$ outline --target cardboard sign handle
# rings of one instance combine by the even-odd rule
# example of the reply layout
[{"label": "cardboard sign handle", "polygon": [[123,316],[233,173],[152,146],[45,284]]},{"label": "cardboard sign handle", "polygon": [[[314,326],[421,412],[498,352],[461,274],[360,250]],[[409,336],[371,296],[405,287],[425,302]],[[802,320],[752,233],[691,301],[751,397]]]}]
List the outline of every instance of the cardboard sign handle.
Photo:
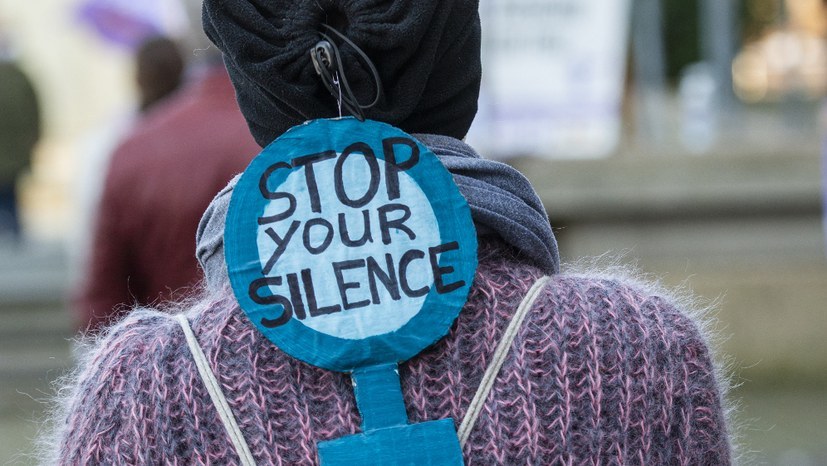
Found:
[{"label": "cardboard sign handle", "polygon": [[403,399],[397,364],[393,363],[361,368],[353,371],[352,377],[357,405],[362,417],[361,427],[363,432],[388,427],[406,425],[408,420]]}]

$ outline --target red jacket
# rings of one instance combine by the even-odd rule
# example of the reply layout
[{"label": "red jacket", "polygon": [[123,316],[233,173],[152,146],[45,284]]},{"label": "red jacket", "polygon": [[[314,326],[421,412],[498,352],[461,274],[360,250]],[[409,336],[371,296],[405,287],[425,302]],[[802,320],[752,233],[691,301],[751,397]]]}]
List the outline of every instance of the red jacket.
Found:
[{"label": "red jacket", "polygon": [[182,294],[175,290],[195,285],[202,275],[193,254],[197,225],[202,214],[215,194],[236,174],[242,171],[260,149],[251,136],[236,103],[233,89],[225,69],[217,67],[146,116],[120,145],[113,155],[102,194],[87,275],[75,300],[78,325],[81,329],[95,329],[117,317],[125,305],[148,304]]}]

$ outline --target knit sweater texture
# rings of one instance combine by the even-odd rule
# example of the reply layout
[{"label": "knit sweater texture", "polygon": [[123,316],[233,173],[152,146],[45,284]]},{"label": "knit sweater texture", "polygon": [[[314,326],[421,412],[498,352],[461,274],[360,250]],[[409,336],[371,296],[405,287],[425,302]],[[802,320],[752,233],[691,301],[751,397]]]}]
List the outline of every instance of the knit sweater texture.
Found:
[{"label": "knit sweater texture", "polygon": [[[729,464],[731,453],[718,376],[698,324],[670,300],[638,285],[596,275],[555,274],[544,288],[519,331],[463,453],[466,464],[659,464],[706,465]],[[360,421],[349,376],[316,368],[287,356],[259,333],[241,311],[227,286],[192,302],[165,311],[137,310],[102,336],[68,391],[51,453],[60,464],[238,464],[238,458],[200,377],[180,328],[169,312],[185,312],[258,464],[292,465],[318,463],[316,442],[358,433]],[[514,249],[494,237],[480,239],[479,265],[469,299],[447,337],[399,367],[408,416],[412,423],[449,417],[460,423],[509,320],[531,285],[544,273],[518,258]]]}]

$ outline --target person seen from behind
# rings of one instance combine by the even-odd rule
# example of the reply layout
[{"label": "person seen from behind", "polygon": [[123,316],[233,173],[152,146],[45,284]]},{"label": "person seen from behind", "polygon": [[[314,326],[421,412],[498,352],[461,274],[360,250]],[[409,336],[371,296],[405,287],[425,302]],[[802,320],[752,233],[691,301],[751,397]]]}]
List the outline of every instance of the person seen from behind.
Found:
[{"label": "person seen from behind", "polygon": [[[466,464],[676,464],[727,465],[733,457],[724,398],[726,386],[713,357],[704,329],[688,305],[656,286],[610,270],[561,270],[557,244],[543,205],[527,179],[510,166],[485,159],[463,141],[476,112],[481,77],[479,4],[476,0],[362,1],[204,0],[203,23],[208,36],[222,52],[242,112],[256,141],[263,147],[306,120],[338,117],[340,108],[317,76],[309,53],[325,31],[336,29],[343,70],[358,101],[370,101],[376,86],[356,47],[368,57],[381,78],[382,96],[365,117],[399,127],[430,149],[450,173],[469,205],[478,235],[478,266],[468,299],[448,335],[398,367],[409,422],[451,418],[463,419],[507,326],[532,285],[543,285],[517,333],[461,453]],[[240,442],[247,446],[255,464],[318,464],[316,443],[359,432],[360,421],[349,376],[308,365],[285,354],[259,332],[242,311],[231,289],[224,254],[224,229],[235,180],[217,194],[204,213],[198,231],[196,253],[205,275],[202,294],[184,302],[155,308],[139,308],[105,331],[68,387],[50,444],[51,460],[59,464],[121,463],[152,464],[167,462],[241,464]],[[185,317],[228,403],[228,410],[218,410],[188,348],[187,337],[175,315]],[[176,209],[175,192],[167,192],[153,204],[156,209]],[[229,412],[241,435],[230,435],[221,418]],[[173,266],[160,260],[149,271],[161,275]],[[142,237],[152,234],[152,224],[143,223]],[[181,174],[180,190],[192,187]]]},{"label": "person seen from behind", "polygon": [[6,236],[16,243],[20,241],[22,236],[19,208],[18,183],[21,177],[29,168],[34,148],[41,135],[40,106],[36,91],[30,79],[19,65],[10,39],[0,26],[0,238]]},{"label": "person seen from behind", "polygon": [[116,320],[132,305],[148,305],[172,298],[185,296],[200,280],[201,274],[192,251],[199,219],[215,193],[248,164],[259,149],[250,136],[235,100],[231,83],[217,53],[205,51],[193,65],[191,80],[167,99],[160,99],[176,87],[174,72],[177,64],[166,39],[147,43],[137,61],[137,81],[142,90],[141,107],[145,112],[112,154],[95,218],[95,224],[86,272],[73,300],[76,325],[80,331],[93,332]]},{"label": "person seen from behind", "polygon": [[104,182],[104,176],[113,152],[122,139],[128,136],[133,126],[146,114],[178,90],[183,80],[185,63],[177,42],[171,38],[160,36],[151,36],[139,43],[134,53],[134,77],[137,93],[137,102],[135,106],[94,129],[80,144],[78,170],[74,185],[76,209],[75,228],[70,233],[68,252],[71,274],[78,280],[86,274],[93,238],[94,226]]}]

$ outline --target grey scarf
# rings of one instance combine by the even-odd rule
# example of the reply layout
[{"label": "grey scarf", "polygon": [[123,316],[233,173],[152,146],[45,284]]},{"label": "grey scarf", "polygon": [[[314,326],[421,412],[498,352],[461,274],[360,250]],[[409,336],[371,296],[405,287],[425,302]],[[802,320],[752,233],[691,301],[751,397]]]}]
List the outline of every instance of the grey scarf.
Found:
[{"label": "grey scarf", "polygon": [[[466,199],[470,207],[474,221],[481,233],[494,232],[526,258],[534,262],[548,274],[559,272],[559,258],[557,244],[542,203],[527,179],[515,169],[503,163],[482,159],[470,146],[452,137],[437,135],[415,134],[416,138],[435,153],[452,175],[461,193]],[[211,288],[222,286],[228,280],[223,245],[224,224],[233,188],[238,180],[238,175],[214,198],[201,219],[196,236],[196,255]]]}]

